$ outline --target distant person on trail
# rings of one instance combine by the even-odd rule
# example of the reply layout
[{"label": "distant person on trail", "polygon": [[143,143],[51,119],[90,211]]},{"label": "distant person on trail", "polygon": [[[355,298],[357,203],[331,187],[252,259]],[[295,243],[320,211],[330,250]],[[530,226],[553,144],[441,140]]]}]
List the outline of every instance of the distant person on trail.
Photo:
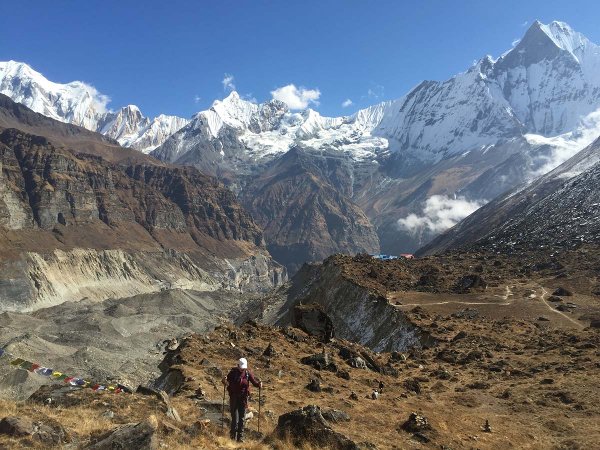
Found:
[{"label": "distant person on trail", "polygon": [[223,378],[222,382],[227,388],[230,399],[231,427],[230,432],[230,438],[239,442],[243,442],[244,424],[245,413],[248,405],[248,399],[250,392],[250,383],[256,387],[262,388],[262,382],[256,379],[253,374],[248,368],[248,364],[246,358],[240,358],[237,363],[237,366],[231,369],[227,376]]}]

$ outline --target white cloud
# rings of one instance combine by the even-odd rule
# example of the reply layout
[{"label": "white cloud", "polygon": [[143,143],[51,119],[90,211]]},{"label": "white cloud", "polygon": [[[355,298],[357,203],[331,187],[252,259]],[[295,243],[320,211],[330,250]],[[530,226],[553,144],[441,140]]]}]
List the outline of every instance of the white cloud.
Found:
[{"label": "white cloud", "polygon": [[199,103],[201,101],[201,97],[198,95],[197,94],[194,98],[194,102],[197,103]]},{"label": "white cloud", "polygon": [[528,21],[524,21],[521,25],[521,27],[525,27],[527,26],[529,22]]},{"label": "white cloud", "polygon": [[228,90],[232,91],[236,90],[236,87],[234,83],[234,76],[230,74],[226,73],[225,73],[222,81],[223,87],[224,90]]},{"label": "white cloud", "polygon": [[108,96],[100,93],[93,85],[83,82],[74,82],[80,84],[83,88],[89,94],[92,99],[94,109],[101,113],[104,113],[110,111],[107,105],[111,102],[111,98]]},{"label": "white cloud", "polygon": [[345,108],[351,106],[353,103],[353,101],[349,98],[344,101],[343,101],[341,106]]},{"label": "white cloud", "polygon": [[421,216],[413,213],[404,218],[398,220],[398,224],[400,228],[406,230],[415,235],[425,231],[438,234],[450,228],[485,204],[485,201],[469,201],[463,197],[453,198],[443,195],[432,195],[426,202]]},{"label": "white cloud", "polygon": [[272,98],[286,103],[290,109],[306,109],[311,104],[318,106],[319,104],[318,100],[321,94],[319,89],[307,89],[302,87],[298,88],[294,84],[290,84],[271,91]]},{"label": "white cloud", "polygon": [[537,145],[545,145],[550,148],[550,152],[542,155],[536,163],[537,169],[530,174],[531,181],[542,175],[554,169],[593,142],[600,134],[600,109],[582,118],[578,126],[574,131],[552,137],[545,137],[540,135],[530,134],[526,134],[525,137],[530,144]]},{"label": "white cloud", "polygon": [[367,93],[368,94],[362,98],[365,98],[372,99],[376,100],[381,98],[384,97],[385,90],[384,86],[377,84],[372,84],[372,86],[368,89]]}]

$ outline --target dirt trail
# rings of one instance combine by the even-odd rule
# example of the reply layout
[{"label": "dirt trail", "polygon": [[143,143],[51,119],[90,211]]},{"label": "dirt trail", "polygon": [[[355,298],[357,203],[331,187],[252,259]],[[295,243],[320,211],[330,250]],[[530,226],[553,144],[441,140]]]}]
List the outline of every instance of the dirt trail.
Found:
[{"label": "dirt trail", "polygon": [[506,285],[506,291],[504,295],[494,295],[501,298],[506,301],[504,303],[490,302],[459,301],[450,300],[446,301],[430,303],[413,303],[409,304],[405,303],[401,305],[397,305],[402,307],[409,306],[429,306],[436,305],[453,304],[476,305],[490,305],[505,306],[510,305],[514,302],[510,301],[507,301],[509,296],[513,295],[512,291],[508,285]]},{"label": "dirt trail", "polygon": [[569,321],[574,324],[579,328],[581,329],[585,328],[584,324],[568,316],[567,314],[557,310],[550,305],[545,299],[545,298],[548,294],[548,293],[544,287],[540,286],[541,290],[542,290],[542,294],[540,297],[540,299],[548,309],[549,310],[554,313],[558,314],[562,316]]}]

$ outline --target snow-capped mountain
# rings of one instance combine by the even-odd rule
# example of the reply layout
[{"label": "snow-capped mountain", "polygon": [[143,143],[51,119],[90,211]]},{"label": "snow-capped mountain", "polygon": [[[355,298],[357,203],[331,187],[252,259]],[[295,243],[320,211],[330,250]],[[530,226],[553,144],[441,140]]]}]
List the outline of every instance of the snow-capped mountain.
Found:
[{"label": "snow-capped mountain", "polygon": [[225,166],[230,169],[245,172],[239,161],[246,161],[250,165],[282,155],[297,145],[314,149],[333,149],[341,151],[354,159],[374,158],[387,148],[387,139],[371,136],[370,132],[382,114],[383,106],[375,107],[368,111],[361,111],[352,117],[323,117],[316,111],[309,109],[299,112],[291,112],[283,102],[273,100],[259,104],[242,99],[237,92],[233,91],[225,99],[215,101],[209,110],[199,112],[188,125],[173,136],[154,152],[155,156],[168,161],[197,164],[201,166]]},{"label": "snow-capped mountain", "polygon": [[[258,104],[241,98],[235,91],[188,121],[174,117],[145,118],[135,106],[128,106],[116,112],[106,112],[107,99],[83,83],[53,84],[15,62],[0,65],[0,91],[47,115],[86,126],[119,140],[122,144],[152,152],[155,157],[172,163],[193,165],[224,180],[258,218],[263,212],[252,208],[265,208],[278,213],[264,218],[265,229],[284,230],[286,238],[266,235],[267,244],[299,249],[308,238],[311,221],[297,221],[298,204],[309,204],[274,173],[293,158],[283,159],[291,150],[298,153],[306,180],[318,173],[320,182],[316,197],[332,199],[331,189],[337,190],[336,209],[362,209],[376,229],[383,252],[396,253],[414,250],[476,208],[522,183],[529,183],[570,158],[600,135],[600,47],[560,21],[545,25],[536,21],[517,44],[497,58],[485,56],[464,72],[444,81],[424,81],[400,99],[377,104],[345,117],[324,117],[314,110],[292,111],[277,99]],[[323,212],[330,222],[325,225],[332,229],[346,226]],[[270,193],[266,201],[258,204],[251,197]],[[329,246],[313,258],[324,257]],[[276,216],[278,226],[268,222]]]},{"label": "snow-capped mountain", "polygon": [[[331,181],[337,188],[360,206],[377,228],[383,251],[400,252],[417,248],[479,206],[519,184],[531,181],[554,168],[586,146],[600,134],[600,47],[559,21],[546,25],[536,21],[517,44],[498,58],[485,56],[466,71],[444,81],[423,81],[402,98],[378,104],[344,117],[324,117],[314,110],[291,112],[283,103],[273,100],[260,105],[247,101],[234,92],[196,115],[190,123],[172,136],[152,153],[158,158],[177,163],[194,165],[225,180],[236,190],[243,190],[248,178],[259,177],[291,149],[300,148],[306,153],[327,154],[329,158],[345,158],[351,169],[349,182]],[[432,197],[443,210],[432,207]],[[261,191],[251,180],[254,191]]]},{"label": "snow-capped mountain", "polygon": [[[466,71],[444,82],[424,81],[399,100],[377,104],[346,117],[325,117],[310,109],[300,112],[289,112],[284,104],[273,100],[262,104],[256,104],[242,99],[235,91],[222,101],[215,101],[209,110],[198,113],[189,125],[156,153],[165,160],[198,163],[210,158],[217,165],[220,154],[221,164],[231,166],[231,159],[247,158],[254,161],[274,157],[297,145],[319,150],[337,150],[357,160],[381,158],[389,153],[401,154],[403,158],[434,163],[448,156],[476,150],[525,135],[547,137],[557,136],[575,130],[583,118],[600,108],[600,48],[564,23],[554,22],[548,25],[535,22],[516,46],[497,59],[486,56]],[[227,148],[236,147],[228,156]]]},{"label": "snow-capped mountain", "polygon": [[56,120],[81,126],[90,130],[99,132],[115,139],[125,146],[134,148],[147,153],[161,144],[172,134],[189,122],[181,117],[163,115],[153,118],[144,117],[136,106],[130,104],[116,112],[107,109],[109,98],[99,93],[94,87],[79,81],[63,84],[55,83],[48,80],[25,63],[9,61],[0,63],[0,92],[23,104],[33,110]]}]

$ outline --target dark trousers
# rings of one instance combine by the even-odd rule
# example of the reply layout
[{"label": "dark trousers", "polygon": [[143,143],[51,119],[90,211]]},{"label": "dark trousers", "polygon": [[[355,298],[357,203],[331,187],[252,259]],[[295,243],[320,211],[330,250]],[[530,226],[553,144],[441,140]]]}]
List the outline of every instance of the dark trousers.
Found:
[{"label": "dark trousers", "polygon": [[230,398],[231,427],[230,434],[230,438],[241,440],[243,437],[244,428],[245,408],[244,400],[241,398]]}]

